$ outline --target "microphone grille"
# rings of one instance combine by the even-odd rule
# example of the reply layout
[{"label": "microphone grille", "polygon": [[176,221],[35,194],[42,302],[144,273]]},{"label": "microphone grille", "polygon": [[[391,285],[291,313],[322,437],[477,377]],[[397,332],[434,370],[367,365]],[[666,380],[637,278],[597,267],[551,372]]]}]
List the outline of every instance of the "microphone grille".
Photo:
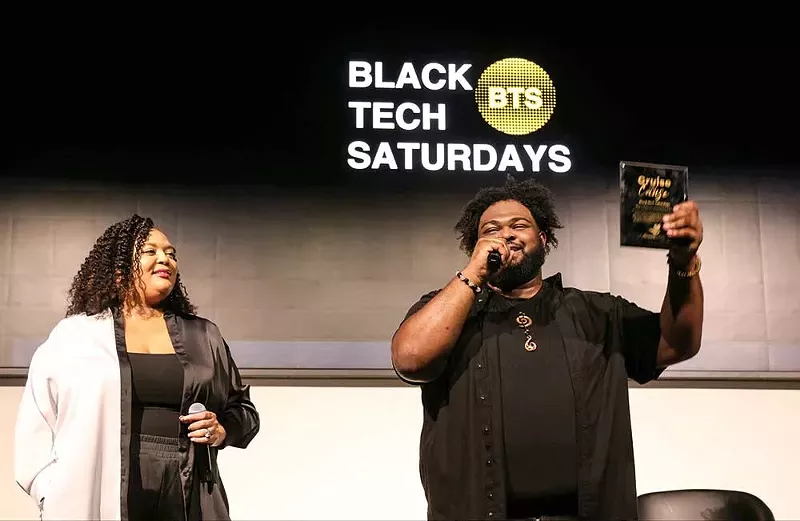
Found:
[{"label": "microphone grille", "polygon": [[196,402],[191,404],[188,410],[188,414],[193,414],[201,412],[206,411],[206,410],[205,406],[201,403]]}]

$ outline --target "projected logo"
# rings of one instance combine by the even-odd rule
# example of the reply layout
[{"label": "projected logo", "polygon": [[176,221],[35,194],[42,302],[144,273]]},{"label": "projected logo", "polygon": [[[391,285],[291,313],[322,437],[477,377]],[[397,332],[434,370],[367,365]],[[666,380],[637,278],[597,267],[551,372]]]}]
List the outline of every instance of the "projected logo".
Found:
[{"label": "projected logo", "polygon": [[[569,148],[561,143],[532,142],[523,137],[541,129],[552,117],[555,107],[555,88],[549,74],[537,64],[521,58],[507,58],[488,65],[475,83],[473,63],[404,63],[389,73],[383,62],[348,61],[348,87],[361,97],[347,101],[351,123],[360,137],[347,145],[347,165],[355,170],[446,171],[550,172],[567,173],[572,165]],[[450,129],[451,114],[463,123],[480,117],[494,129],[515,140],[501,145],[486,143],[498,136],[490,131],[478,131],[474,141],[464,142],[464,128]],[[458,140],[446,139],[455,132],[460,136]],[[431,139],[419,139],[420,135],[431,135]]]},{"label": "projected logo", "polygon": [[556,104],[555,89],[548,73],[535,63],[521,58],[507,58],[494,63],[485,69],[479,78],[475,92],[475,100],[481,115],[487,123],[497,130],[509,135],[526,135],[539,129],[547,123],[552,115]]}]

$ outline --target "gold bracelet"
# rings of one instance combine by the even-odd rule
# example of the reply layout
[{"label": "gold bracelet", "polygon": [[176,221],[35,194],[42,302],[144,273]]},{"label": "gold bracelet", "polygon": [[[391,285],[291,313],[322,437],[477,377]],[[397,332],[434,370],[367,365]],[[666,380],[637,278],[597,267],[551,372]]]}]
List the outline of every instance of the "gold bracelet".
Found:
[{"label": "gold bracelet", "polygon": [[695,260],[693,269],[687,271],[675,269],[669,261],[668,262],[673,271],[678,277],[685,278],[691,278],[697,275],[700,271],[702,265],[701,258],[695,254],[694,258]]}]

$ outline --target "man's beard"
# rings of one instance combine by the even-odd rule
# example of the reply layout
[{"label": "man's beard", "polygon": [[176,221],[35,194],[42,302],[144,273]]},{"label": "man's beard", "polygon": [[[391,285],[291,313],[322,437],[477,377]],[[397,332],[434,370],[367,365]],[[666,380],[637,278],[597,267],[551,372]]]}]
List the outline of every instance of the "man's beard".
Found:
[{"label": "man's beard", "polygon": [[522,260],[517,264],[511,265],[500,271],[492,281],[492,284],[504,292],[509,292],[527,283],[539,274],[545,260],[545,251],[543,246],[539,245],[529,254],[523,254]]}]

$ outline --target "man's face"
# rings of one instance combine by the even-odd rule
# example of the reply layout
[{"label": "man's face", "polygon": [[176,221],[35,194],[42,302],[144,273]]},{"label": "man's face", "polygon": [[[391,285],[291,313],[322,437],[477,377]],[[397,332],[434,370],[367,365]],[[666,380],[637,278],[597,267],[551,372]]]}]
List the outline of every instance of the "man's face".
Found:
[{"label": "man's face", "polygon": [[545,234],[539,230],[538,226],[527,207],[516,201],[509,200],[498,202],[489,207],[480,218],[478,234],[479,238],[486,237],[503,239],[507,244],[511,252],[508,266],[499,272],[492,282],[503,291],[509,291],[526,283],[538,275],[545,260]]}]

